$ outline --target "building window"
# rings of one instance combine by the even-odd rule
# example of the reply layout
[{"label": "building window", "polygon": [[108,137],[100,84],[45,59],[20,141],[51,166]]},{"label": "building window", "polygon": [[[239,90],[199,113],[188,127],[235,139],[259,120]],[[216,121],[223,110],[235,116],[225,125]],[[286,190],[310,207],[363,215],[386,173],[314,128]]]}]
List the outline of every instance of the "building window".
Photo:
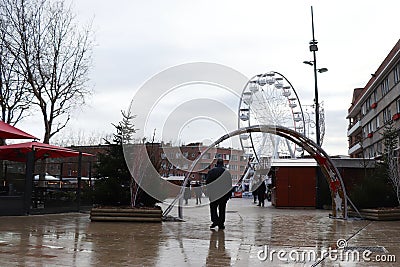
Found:
[{"label": "building window", "polygon": [[367,158],[373,158],[375,156],[375,152],[373,144],[372,146],[368,147],[365,151],[364,156]]},{"label": "building window", "polygon": [[370,150],[369,153],[370,151],[369,156],[371,158],[373,158],[375,155],[374,145],[370,146]]},{"label": "building window", "polygon": [[208,163],[201,163],[201,165],[200,165],[202,170],[206,169],[211,165]]},{"label": "building window", "polygon": [[375,119],[376,124],[375,127],[376,125],[375,129],[379,129],[380,127],[380,123],[379,114]]},{"label": "building window", "polygon": [[238,161],[238,155],[231,155],[231,160],[234,161]]},{"label": "building window", "polygon": [[377,154],[381,155],[383,150],[382,149],[382,143],[380,140],[377,144],[377,148],[376,151],[377,149]]},{"label": "building window", "polygon": [[368,134],[373,133],[375,131],[375,127],[376,123],[374,118],[373,120],[372,120],[367,124],[365,128],[366,128],[366,132],[365,132],[368,138]]},{"label": "building window", "polygon": [[365,107],[366,113],[368,113],[370,109],[372,104],[371,100],[371,96],[369,96],[366,101],[365,103]]},{"label": "building window", "polygon": [[399,72],[399,66],[400,68],[399,64],[395,66],[394,71],[394,84],[397,84],[398,83],[400,79]]},{"label": "building window", "polygon": [[386,95],[389,91],[389,85],[388,78],[387,78],[382,82],[381,87],[382,96]]},{"label": "building window", "polygon": [[396,107],[397,113],[400,113],[400,99],[399,97],[396,101]]},{"label": "building window", "polygon": [[224,157],[221,157],[225,160],[229,160],[230,159],[230,155],[228,154],[223,154],[222,156]]},{"label": "building window", "polygon": [[391,114],[390,107],[386,107],[383,111],[383,122],[386,123],[391,120]]},{"label": "building window", "polygon": [[238,169],[238,165],[230,165],[230,170],[237,171]]}]

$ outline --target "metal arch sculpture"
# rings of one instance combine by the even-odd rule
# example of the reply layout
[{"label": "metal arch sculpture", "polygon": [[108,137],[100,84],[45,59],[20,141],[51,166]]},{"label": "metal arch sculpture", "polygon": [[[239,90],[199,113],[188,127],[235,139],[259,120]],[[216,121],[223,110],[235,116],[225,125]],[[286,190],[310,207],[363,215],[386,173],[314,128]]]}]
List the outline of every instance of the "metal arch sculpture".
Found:
[{"label": "metal arch sculpture", "polygon": [[[179,194],[168,207],[163,214],[165,217],[170,211],[179,199],[178,214],[179,218],[183,219],[182,212],[182,198],[184,191],[184,189],[189,179],[191,173],[199,161],[211,148],[225,140],[234,136],[241,134],[255,132],[261,132],[278,135],[287,139],[302,147],[305,150],[316,160],[329,184],[332,200],[332,217],[346,219],[348,218],[347,210],[348,211],[347,199],[348,199],[342,178],[339,172],[326,152],[312,140],[297,132],[286,127],[274,125],[253,125],[255,126],[244,127],[233,131],[221,137],[213,143],[205,150],[200,155],[192,164],[186,175]],[[340,217],[337,212],[342,212]]]}]

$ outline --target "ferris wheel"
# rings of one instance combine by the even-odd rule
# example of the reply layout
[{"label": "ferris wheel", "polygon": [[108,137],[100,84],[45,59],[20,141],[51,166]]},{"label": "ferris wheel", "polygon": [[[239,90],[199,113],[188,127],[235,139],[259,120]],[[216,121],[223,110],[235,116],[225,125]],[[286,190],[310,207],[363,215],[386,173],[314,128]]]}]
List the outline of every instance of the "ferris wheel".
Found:
[{"label": "ferris wheel", "polygon": [[[306,124],[301,104],[297,94],[290,82],[282,74],[272,71],[267,73],[256,75],[247,82],[242,92],[239,106],[238,119],[238,128],[254,125],[277,125],[289,128],[303,134],[306,134]],[[246,155],[253,163],[260,164],[269,165],[272,159],[283,158],[295,158],[301,156],[303,152],[302,148],[297,146],[292,142],[276,135],[264,133],[248,133],[240,135],[241,145]]]}]

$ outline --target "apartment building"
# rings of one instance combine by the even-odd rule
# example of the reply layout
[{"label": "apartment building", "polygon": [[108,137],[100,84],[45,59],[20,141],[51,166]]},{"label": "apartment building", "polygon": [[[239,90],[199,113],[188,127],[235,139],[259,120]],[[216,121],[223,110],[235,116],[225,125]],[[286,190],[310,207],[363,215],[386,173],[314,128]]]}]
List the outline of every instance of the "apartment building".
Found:
[{"label": "apartment building", "polygon": [[384,152],[384,145],[382,133],[388,121],[393,120],[393,127],[400,133],[400,40],[399,40],[378,68],[375,73],[371,74],[371,78],[364,88],[358,88],[354,89],[352,102],[348,112],[349,125],[347,134],[348,138],[349,146],[348,154],[353,158],[372,158],[379,157]]},{"label": "apartment building", "polygon": [[[154,155],[155,164],[161,176],[166,178],[174,176],[179,177],[185,176],[189,170],[193,162],[208,147],[200,143],[192,143],[187,145],[175,146],[165,143],[146,143],[147,153]],[[204,181],[204,180],[209,169],[215,166],[217,158],[224,158],[225,166],[230,172],[235,185],[245,172],[247,165],[247,160],[242,150],[230,148],[216,147],[209,150],[198,163],[195,168],[190,177],[191,181]],[[107,151],[108,145],[96,145],[94,146],[74,146],[73,149],[95,155],[94,157],[89,157],[85,158],[82,164],[81,169],[83,177],[98,177],[97,169],[95,167],[98,162],[98,155]],[[68,158],[66,159],[57,159],[51,160],[48,164],[48,170],[50,174],[57,176],[61,176],[65,178],[76,178],[77,174],[78,166],[76,158]]]},{"label": "apartment building", "polygon": [[[247,160],[243,151],[239,149],[216,147],[207,151],[195,167],[193,173],[192,171],[189,178],[193,181],[204,181],[209,170],[215,166],[217,158],[221,158],[224,160],[225,166],[230,172],[232,176],[232,181],[235,185],[240,179],[244,173],[247,166]],[[160,175],[164,177],[177,176],[185,176],[190,169],[193,162],[201,153],[207,149],[207,147],[201,143],[192,143],[187,145],[183,145],[179,147],[169,146],[164,144],[160,155],[162,162],[161,161]]]}]

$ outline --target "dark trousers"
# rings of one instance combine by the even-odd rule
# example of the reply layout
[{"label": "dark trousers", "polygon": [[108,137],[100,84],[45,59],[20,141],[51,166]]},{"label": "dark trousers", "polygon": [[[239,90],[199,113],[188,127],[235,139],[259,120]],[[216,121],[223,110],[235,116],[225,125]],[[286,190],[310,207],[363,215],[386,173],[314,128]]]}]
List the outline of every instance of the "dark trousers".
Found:
[{"label": "dark trousers", "polygon": [[264,199],[265,195],[264,194],[266,193],[259,193],[258,196],[259,204],[257,205],[261,206],[265,206],[264,205],[265,197]]},{"label": "dark trousers", "polygon": [[225,216],[227,200],[223,199],[218,199],[218,200],[211,202],[210,203],[210,208],[211,220],[213,224],[217,224],[218,225],[223,226],[225,222]]}]

